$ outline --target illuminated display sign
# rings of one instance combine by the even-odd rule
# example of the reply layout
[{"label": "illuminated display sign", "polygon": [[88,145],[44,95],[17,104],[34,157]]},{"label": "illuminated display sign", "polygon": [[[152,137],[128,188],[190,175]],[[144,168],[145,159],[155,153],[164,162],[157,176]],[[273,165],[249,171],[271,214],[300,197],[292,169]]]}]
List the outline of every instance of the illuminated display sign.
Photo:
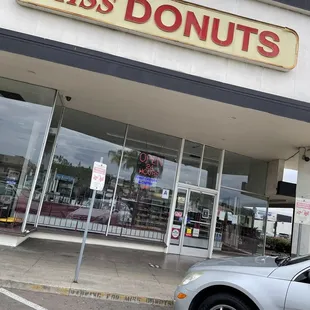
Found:
[{"label": "illuminated display sign", "polygon": [[140,152],[139,155],[137,163],[137,173],[135,179],[136,183],[143,185],[146,185],[151,186],[155,185],[157,181],[161,176],[163,171],[164,163],[164,159],[161,157],[156,156],[145,152]]}]

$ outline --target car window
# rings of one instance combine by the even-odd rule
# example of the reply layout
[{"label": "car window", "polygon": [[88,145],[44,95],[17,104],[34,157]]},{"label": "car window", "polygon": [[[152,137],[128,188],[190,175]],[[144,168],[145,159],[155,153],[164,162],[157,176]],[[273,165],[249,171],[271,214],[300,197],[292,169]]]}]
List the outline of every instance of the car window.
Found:
[{"label": "car window", "polygon": [[296,277],[295,282],[303,283],[308,284],[310,284],[310,277],[309,272],[310,274],[310,269],[307,270],[303,272],[299,275]]},{"label": "car window", "polygon": [[310,262],[310,255],[305,255],[307,256],[302,256],[294,258],[292,258],[287,262],[286,266],[291,265],[292,265],[308,261]]}]

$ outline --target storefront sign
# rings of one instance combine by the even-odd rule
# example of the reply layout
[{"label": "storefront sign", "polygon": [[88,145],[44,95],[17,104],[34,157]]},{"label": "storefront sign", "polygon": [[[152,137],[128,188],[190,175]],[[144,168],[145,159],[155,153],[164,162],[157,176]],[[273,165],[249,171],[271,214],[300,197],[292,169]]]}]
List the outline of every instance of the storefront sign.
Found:
[{"label": "storefront sign", "polygon": [[138,157],[137,170],[137,174],[145,177],[157,179],[161,177],[163,169],[164,163],[164,159],[160,157],[144,152],[140,152]]},{"label": "storefront sign", "polygon": [[109,27],[150,37],[206,52],[253,63],[285,71],[293,69],[297,64],[298,44],[298,36],[296,32],[290,29],[253,20],[182,1],[152,0],[16,0],[20,4],[34,8],[39,9]]},{"label": "storefront sign", "polygon": [[297,223],[301,224],[310,225],[310,199],[296,198],[295,207],[295,217],[294,222]]}]

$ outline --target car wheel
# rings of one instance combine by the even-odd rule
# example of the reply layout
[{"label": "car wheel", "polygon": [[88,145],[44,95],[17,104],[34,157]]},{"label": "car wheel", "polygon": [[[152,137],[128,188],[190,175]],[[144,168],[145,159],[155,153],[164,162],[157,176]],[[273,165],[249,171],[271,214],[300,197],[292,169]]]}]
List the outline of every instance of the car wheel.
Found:
[{"label": "car wheel", "polygon": [[204,300],[204,302],[200,305],[199,310],[251,310],[251,309],[243,300],[236,296],[230,294],[224,293],[218,293],[220,294],[215,294],[210,296]]}]

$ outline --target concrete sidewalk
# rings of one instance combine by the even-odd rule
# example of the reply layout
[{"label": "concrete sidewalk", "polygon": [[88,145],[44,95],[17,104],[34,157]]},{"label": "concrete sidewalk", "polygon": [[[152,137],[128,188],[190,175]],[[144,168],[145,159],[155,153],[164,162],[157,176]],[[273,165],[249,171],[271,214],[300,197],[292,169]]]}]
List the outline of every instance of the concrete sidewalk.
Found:
[{"label": "concrete sidewalk", "polygon": [[171,305],[175,288],[179,284],[188,268],[193,264],[203,259],[158,253],[89,245],[86,246],[84,258],[80,274],[79,283],[72,283],[80,247],[80,244],[50,241],[35,239],[30,239],[16,248],[0,247],[0,286],[22,289],[44,291],[66,295],[72,295],[147,303],[156,303],[164,305]]}]

